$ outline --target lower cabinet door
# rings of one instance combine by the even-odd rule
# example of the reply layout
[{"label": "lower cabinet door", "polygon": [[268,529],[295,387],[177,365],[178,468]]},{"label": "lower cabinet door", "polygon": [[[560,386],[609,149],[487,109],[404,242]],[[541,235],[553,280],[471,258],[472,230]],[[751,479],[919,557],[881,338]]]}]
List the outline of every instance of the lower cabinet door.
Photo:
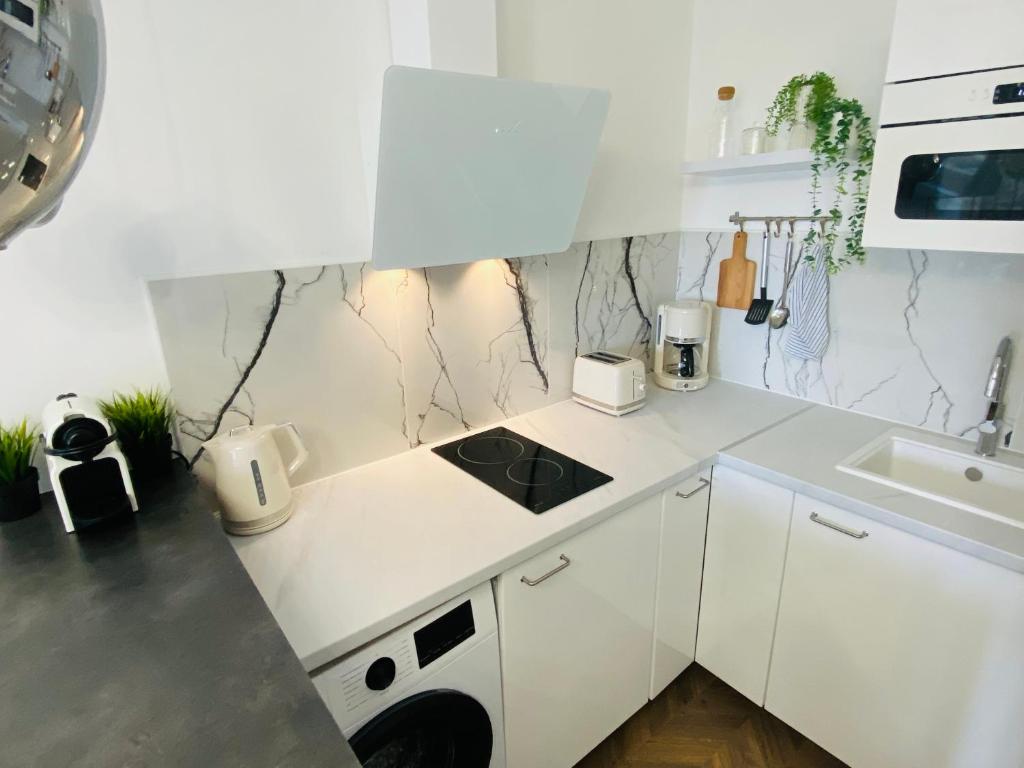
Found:
[{"label": "lower cabinet door", "polygon": [[1019,768],[1024,765],[1024,576],[837,508],[798,495],[796,500],[766,702],[767,709],[854,768]]},{"label": "lower cabinet door", "polygon": [[786,553],[793,496],[792,492],[726,467],[716,466],[714,470],[707,533],[696,655],[697,662],[759,705],[763,705]]},{"label": "lower cabinet door", "polygon": [[650,699],[655,698],[677,676],[694,661],[710,486],[710,470],[690,478],[665,492],[663,502],[652,664]]},{"label": "lower cabinet door", "polygon": [[569,768],[640,708],[648,698],[661,500],[659,493],[498,577],[496,584],[503,681],[508,768]]}]

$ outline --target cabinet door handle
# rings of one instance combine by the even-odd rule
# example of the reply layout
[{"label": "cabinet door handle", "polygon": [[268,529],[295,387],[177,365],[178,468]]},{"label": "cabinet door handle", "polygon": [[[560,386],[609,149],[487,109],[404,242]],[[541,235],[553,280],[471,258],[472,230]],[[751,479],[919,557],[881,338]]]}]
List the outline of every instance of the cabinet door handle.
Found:
[{"label": "cabinet door handle", "polygon": [[821,517],[815,512],[810,512],[810,520],[831,529],[839,532],[856,539],[862,539],[868,537],[869,533],[866,531],[857,531]]},{"label": "cabinet door handle", "polygon": [[568,567],[571,563],[570,559],[565,554],[560,554],[559,557],[562,563],[550,571],[541,576],[535,580],[532,580],[525,576],[521,577],[521,582],[531,587],[536,586],[554,575]]},{"label": "cabinet door handle", "polygon": [[693,490],[687,493],[683,493],[676,491],[675,495],[680,498],[685,499],[689,499],[710,485],[710,481],[704,478],[700,478],[700,484]]}]

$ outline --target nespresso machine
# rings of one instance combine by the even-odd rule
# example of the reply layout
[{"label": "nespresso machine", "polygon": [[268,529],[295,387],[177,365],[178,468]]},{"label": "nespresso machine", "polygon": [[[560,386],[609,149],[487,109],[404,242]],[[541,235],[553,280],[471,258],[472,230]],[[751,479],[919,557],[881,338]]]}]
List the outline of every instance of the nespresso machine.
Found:
[{"label": "nespresso machine", "polygon": [[679,391],[701,390],[709,381],[708,362],[712,315],[710,303],[692,299],[660,305],[657,314],[654,378],[657,384],[663,388]]},{"label": "nespresso machine", "polygon": [[70,393],[59,396],[44,408],[42,418],[45,446],[44,451],[53,489],[65,529],[69,533],[127,517],[139,510],[127,463],[116,441],[116,434],[95,401]]}]

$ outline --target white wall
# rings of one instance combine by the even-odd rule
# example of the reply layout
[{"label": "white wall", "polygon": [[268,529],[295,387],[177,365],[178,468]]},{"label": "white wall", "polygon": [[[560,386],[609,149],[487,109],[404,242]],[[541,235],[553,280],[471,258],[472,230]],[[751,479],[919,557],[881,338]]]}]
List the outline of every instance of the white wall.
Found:
[{"label": "white wall", "polygon": [[[850,267],[831,280],[831,343],[823,362],[803,364],[784,355],[787,331],[745,325],[742,312],[716,308],[712,372],[720,377],[937,430],[970,436],[985,412],[984,381],[998,339],[1009,333],[1019,349],[1024,345],[1024,317],[1018,297],[1024,292],[1024,256],[870,249],[864,266]],[[834,75],[841,94],[860,99],[874,119],[878,114],[896,0],[865,0],[838,12],[810,0],[729,0],[696,0],[690,85],[686,155],[689,161],[706,158],[711,114],[719,85],[737,87],[737,121],[741,128],[762,121],[775,92],[794,74],[824,70]],[[791,173],[733,177],[711,180],[687,177],[683,197],[683,228],[695,231],[682,237],[679,295],[714,300],[719,261],[730,254],[729,215],[737,209],[748,215],[809,214],[809,171]],[[1007,417],[1012,420],[1024,395],[1024,354],[1017,354],[1009,378]],[[782,245],[775,241],[769,292],[774,299],[780,292]],[[751,233],[747,258],[760,259],[761,234]],[[950,307],[967,308],[951,315]]]},{"label": "white wall", "polygon": [[93,149],[57,220],[16,240],[0,258],[0,323],[11,330],[5,350],[10,367],[0,379],[0,421],[37,416],[46,400],[67,389],[104,396],[114,389],[167,383],[143,280],[162,276],[217,273],[368,259],[370,251],[370,206],[374,189],[381,72],[391,62],[386,0],[306,0],[287,14],[254,13],[248,0],[182,0],[170,4],[156,0],[104,3],[108,42],[108,81],[104,111]]},{"label": "white wall", "polygon": [[151,85],[158,80],[151,56],[153,43],[143,8],[136,2],[105,6],[109,48],[107,94],[100,129],[91,154],[57,218],[46,227],[25,233],[0,255],[0,325],[8,329],[4,346],[7,363],[0,379],[0,421],[6,422],[26,416],[37,420],[44,402],[69,389],[84,394],[108,394],[112,388],[165,383],[166,379],[140,273],[147,264],[158,263],[164,253],[160,243],[147,237],[145,223],[153,214],[150,197],[160,180],[147,172],[150,157],[167,153],[169,136],[164,123],[146,118],[159,108],[159,90]]},{"label": "white wall", "polygon": [[610,89],[612,106],[574,240],[583,241],[678,229],[682,182],[678,169],[684,153],[692,19],[692,0],[647,0],[627,3],[620,0],[498,0],[498,59],[500,76]]},{"label": "white wall", "polygon": [[[718,86],[736,86],[736,120],[738,129],[764,122],[765,112],[779,88],[794,75],[822,70],[834,75],[841,95],[859,98],[874,121],[878,115],[896,0],[865,0],[845,5],[816,3],[809,0],[696,0],[688,98],[685,159],[704,160],[709,154],[709,137]],[[682,229],[702,231],[729,228],[728,215],[737,210],[750,214],[810,213],[807,172],[750,177],[739,183],[734,179],[686,178],[682,211]]]}]

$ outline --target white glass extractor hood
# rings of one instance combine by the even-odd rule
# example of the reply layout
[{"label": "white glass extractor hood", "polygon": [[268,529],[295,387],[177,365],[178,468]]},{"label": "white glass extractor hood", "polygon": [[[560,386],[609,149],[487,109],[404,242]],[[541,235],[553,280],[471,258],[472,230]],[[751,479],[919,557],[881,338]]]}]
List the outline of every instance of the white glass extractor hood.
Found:
[{"label": "white glass extractor hood", "polygon": [[372,259],[376,269],[421,267],[559,252],[570,246],[611,98],[607,91],[395,66],[385,72]]}]

